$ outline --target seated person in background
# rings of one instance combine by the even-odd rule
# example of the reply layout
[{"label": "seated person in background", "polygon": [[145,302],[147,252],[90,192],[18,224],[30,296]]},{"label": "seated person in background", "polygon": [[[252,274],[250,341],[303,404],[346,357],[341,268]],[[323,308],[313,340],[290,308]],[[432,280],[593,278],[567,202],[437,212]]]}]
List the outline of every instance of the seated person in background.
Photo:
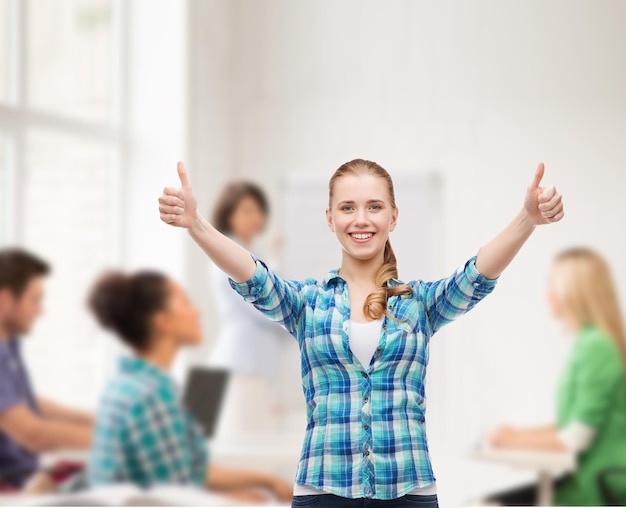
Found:
[{"label": "seated person in background", "polygon": [[[276,323],[271,321],[259,311],[247,302],[231,288],[228,275],[221,271],[217,265],[211,263],[211,283],[219,319],[217,337],[208,364],[228,369],[230,373],[228,395],[220,412],[217,439],[227,439],[252,431],[277,432],[282,412],[281,402],[277,396],[281,391],[277,385],[282,381],[280,362],[283,348],[293,345],[289,334]],[[262,189],[252,182],[234,181],[225,186],[218,199],[213,214],[215,227],[250,251],[266,227],[269,217],[269,206],[267,198]],[[255,413],[254,419],[244,417],[251,411]],[[274,258],[278,254],[277,245],[274,241]],[[299,385],[294,378],[294,386]]]},{"label": "seated person in background", "polygon": [[[549,278],[548,299],[552,314],[575,336],[570,354],[560,378],[558,390],[557,425],[532,429],[517,429],[506,426],[499,429],[490,436],[492,446],[559,451],[570,450],[578,455],[576,471],[557,482],[555,500],[556,505],[604,505],[605,501],[599,489],[598,475],[609,468],[626,466],[626,335],[618,301],[608,266],[598,254],[586,248],[578,248],[565,251],[556,257]],[[535,504],[536,487],[530,486],[493,496],[490,500],[504,505]],[[626,490],[626,474],[618,486],[623,494]]]},{"label": "seated person in background", "polygon": [[292,485],[269,474],[226,469],[215,465],[209,465],[205,439],[198,424],[183,406],[180,393],[168,372],[177,353],[183,346],[197,344],[202,340],[198,312],[179,285],[160,273],[144,271],[129,275],[118,273],[107,274],[96,283],[89,297],[89,306],[103,327],[112,331],[133,350],[135,356],[121,359],[118,373],[109,383],[101,399],[97,414],[91,460],[88,470],[89,484],[94,485],[129,482],[144,487],[159,484],[186,484],[202,486],[239,499],[258,501],[267,499],[257,489],[267,489],[283,502],[291,499]]},{"label": "seated person in background", "polygon": [[39,453],[57,449],[80,448],[90,448],[93,421],[89,415],[68,409],[37,396],[33,393],[26,367],[23,363],[20,348],[22,337],[28,334],[41,311],[44,291],[43,279],[50,271],[49,266],[32,254],[18,248],[0,249],[0,484],[6,490],[20,490],[37,469]]}]

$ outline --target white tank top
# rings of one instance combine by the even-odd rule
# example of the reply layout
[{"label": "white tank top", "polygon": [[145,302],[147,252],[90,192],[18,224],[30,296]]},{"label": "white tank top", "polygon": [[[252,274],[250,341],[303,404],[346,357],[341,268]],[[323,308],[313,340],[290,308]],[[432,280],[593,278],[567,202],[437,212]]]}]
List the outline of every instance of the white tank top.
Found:
[{"label": "white tank top", "polygon": [[351,351],[366,370],[369,366],[371,360],[380,341],[383,318],[381,317],[379,320],[363,322],[350,321],[350,327],[349,342]]},{"label": "white tank top", "polygon": [[[384,317],[374,321],[362,322],[350,321],[349,345],[352,352],[365,369],[367,369],[379,343],[381,335],[381,329]],[[326,494],[325,491],[306,485],[296,484],[294,486],[294,496],[305,495]],[[415,489],[407,494],[411,495],[432,495],[437,493],[436,484],[434,483],[425,487]]]}]

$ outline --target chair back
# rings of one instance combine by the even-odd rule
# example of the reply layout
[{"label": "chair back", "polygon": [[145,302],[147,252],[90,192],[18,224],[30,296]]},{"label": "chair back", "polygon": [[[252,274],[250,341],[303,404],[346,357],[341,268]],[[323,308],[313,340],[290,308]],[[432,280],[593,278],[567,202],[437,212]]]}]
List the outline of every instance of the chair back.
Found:
[{"label": "chair back", "polygon": [[626,505],[626,467],[614,467],[605,469],[598,474],[597,479],[600,491],[606,506],[622,506]]}]

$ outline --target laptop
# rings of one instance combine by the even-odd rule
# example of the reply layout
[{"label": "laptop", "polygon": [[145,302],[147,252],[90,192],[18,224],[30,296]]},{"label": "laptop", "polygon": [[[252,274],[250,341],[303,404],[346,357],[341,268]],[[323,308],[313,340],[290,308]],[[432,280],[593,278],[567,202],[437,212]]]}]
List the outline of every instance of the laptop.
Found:
[{"label": "laptop", "polygon": [[230,373],[227,369],[203,367],[196,367],[191,369],[188,377],[183,396],[183,402],[186,408],[195,418],[200,425],[205,436],[210,439],[215,435],[215,433]]}]

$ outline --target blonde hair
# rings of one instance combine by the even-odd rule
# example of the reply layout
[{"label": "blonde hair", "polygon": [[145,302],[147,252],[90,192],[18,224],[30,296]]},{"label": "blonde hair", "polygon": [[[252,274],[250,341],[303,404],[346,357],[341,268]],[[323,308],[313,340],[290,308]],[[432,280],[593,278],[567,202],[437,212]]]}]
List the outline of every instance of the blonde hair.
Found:
[{"label": "blonde hair", "polygon": [[553,270],[556,294],[565,308],[579,324],[591,323],[599,328],[608,335],[616,344],[626,366],[626,335],[621,310],[609,267],[605,260],[597,253],[589,248],[577,247],[563,251],[556,256],[554,263]]},{"label": "blonde hair", "polygon": [[[386,283],[390,279],[397,279],[398,275],[396,257],[388,238],[384,248],[384,256],[383,263],[377,272],[375,279],[376,289],[366,297],[363,307],[363,312],[366,317],[372,320],[378,319],[384,315],[399,322],[399,320],[387,312],[387,301],[390,296],[412,294],[412,288],[406,284],[401,284],[395,287],[388,287]],[[355,159],[340,166],[331,177],[329,183],[329,207],[331,209],[334,184],[338,178],[348,175],[372,175],[385,179],[392,208],[396,209],[395,197],[392,179],[387,171],[375,162],[361,159]]]}]

